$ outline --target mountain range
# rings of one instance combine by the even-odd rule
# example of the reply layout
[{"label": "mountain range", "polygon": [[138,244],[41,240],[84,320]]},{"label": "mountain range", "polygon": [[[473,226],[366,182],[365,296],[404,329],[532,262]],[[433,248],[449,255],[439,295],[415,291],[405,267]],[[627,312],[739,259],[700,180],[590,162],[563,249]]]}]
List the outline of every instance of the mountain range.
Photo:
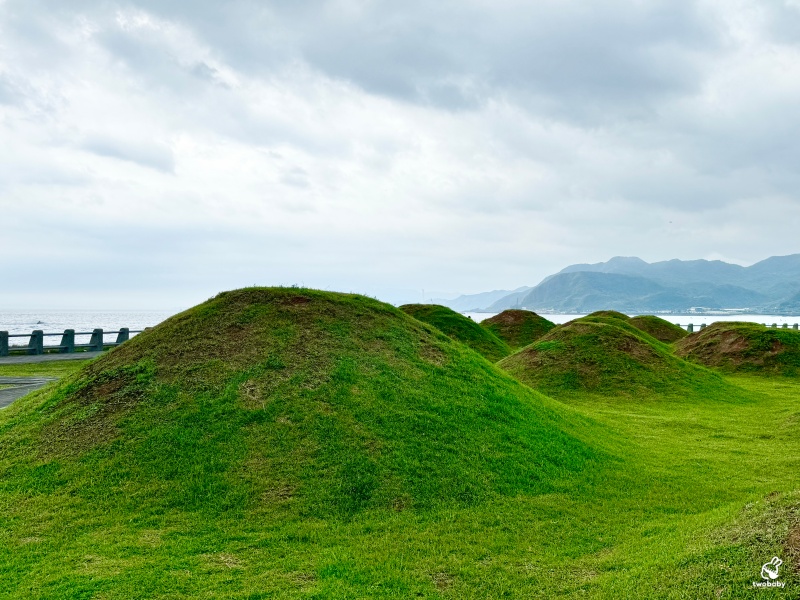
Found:
[{"label": "mountain range", "polygon": [[716,260],[673,260],[650,263],[636,257],[616,257],[601,263],[571,265],[547,277],[536,286],[459,296],[453,300],[434,300],[459,311],[499,312],[508,308],[522,308],[547,313],[586,313],[598,310],[616,310],[629,313],[670,313],[732,311],[767,314],[797,314],[800,310],[800,254],[771,257],[747,267]]}]

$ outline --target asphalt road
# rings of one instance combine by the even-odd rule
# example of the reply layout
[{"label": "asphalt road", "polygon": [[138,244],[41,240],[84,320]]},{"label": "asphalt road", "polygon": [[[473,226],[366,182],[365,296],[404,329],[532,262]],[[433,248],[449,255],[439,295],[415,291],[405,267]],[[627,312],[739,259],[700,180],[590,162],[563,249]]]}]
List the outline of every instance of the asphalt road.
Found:
[{"label": "asphalt road", "polygon": [[49,383],[56,380],[56,378],[42,377],[0,377],[0,386],[5,386],[0,388],[0,409],[5,408],[17,399],[48,384]]}]

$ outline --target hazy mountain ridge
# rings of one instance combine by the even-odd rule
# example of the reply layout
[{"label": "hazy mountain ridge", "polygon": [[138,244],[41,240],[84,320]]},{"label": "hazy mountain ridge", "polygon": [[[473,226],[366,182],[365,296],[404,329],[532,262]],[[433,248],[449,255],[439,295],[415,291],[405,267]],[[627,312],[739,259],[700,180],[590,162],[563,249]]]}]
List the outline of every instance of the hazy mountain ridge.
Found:
[{"label": "hazy mountain ridge", "polygon": [[[571,265],[548,277],[530,290],[512,292],[480,308],[488,312],[498,312],[511,307],[545,312],[580,313],[608,309],[631,313],[654,312],[683,312],[695,309],[719,310],[738,309],[749,312],[776,314],[796,312],[800,309],[800,254],[771,257],[747,267],[716,260],[673,260],[650,263],[636,257],[615,257],[603,263]],[[481,294],[470,296],[477,300]]]},{"label": "hazy mountain ridge", "polygon": [[482,293],[461,295],[454,299],[444,299],[438,298],[430,299],[430,303],[446,306],[454,310],[461,312],[467,312],[475,310],[481,310],[502,298],[506,298],[512,295],[523,295],[533,288],[529,286],[523,286],[513,290],[497,290]]}]

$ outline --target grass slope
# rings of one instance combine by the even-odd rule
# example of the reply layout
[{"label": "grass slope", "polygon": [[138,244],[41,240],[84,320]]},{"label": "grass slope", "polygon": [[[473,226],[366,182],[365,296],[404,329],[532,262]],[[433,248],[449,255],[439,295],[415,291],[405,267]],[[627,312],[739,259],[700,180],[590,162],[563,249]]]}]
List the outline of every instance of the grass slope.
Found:
[{"label": "grass slope", "polygon": [[536,342],[497,364],[518,379],[534,388],[556,396],[578,392],[590,392],[627,397],[658,394],[679,395],[701,391],[707,394],[719,395],[728,387],[720,377],[708,370],[686,362],[672,355],[667,346],[615,316],[590,316],[557,327]]},{"label": "grass slope", "polygon": [[596,311],[589,314],[582,318],[612,318],[619,319],[625,321],[631,320],[629,316],[617,311],[611,310],[599,310],[601,311]]},{"label": "grass slope", "polygon": [[631,318],[628,322],[635,327],[645,332],[659,341],[666,343],[672,343],[688,335],[687,331],[681,327],[658,317],[650,315],[642,315]]},{"label": "grass slope", "polygon": [[34,377],[38,376],[61,377],[77,372],[92,360],[76,360],[45,361],[36,363],[0,363],[0,376],[9,377]]},{"label": "grass slope", "polygon": [[495,362],[511,353],[511,348],[502,340],[489,331],[465,316],[441,305],[408,304],[399,307],[402,311],[418,320],[431,325],[451,338],[468,346],[482,355],[490,361]]},{"label": "grass slope", "polygon": [[480,323],[480,325],[502,340],[513,350],[517,350],[531,343],[542,336],[555,327],[555,324],[531,311],[515,309],[508,309]]},{"label": "grass slope", "polygon": [[771,329],[758,324],[743,322],[717,322],[680,340],[676,345],[676,354],[689,360],[706,366],[720,369],[724,371],[768,375],[778,375],[795,376],[800,375],[800,332],[786,329]]},{"label": "grass slope", "polygon": [[[319,597],[364,597],[433,595],[437,593],[436,555],[413,543],[401,552],[421,553],[428,564],[420,573],[395,564],[388,579],[359,570],[349,557],[369,546],[361,561],[384,570],[387,527],[427,529],[426,520],[459,511],[484,511],[481,506],[521,496],[531,498],[556,493],[602,456],[562,429],[572,426],[563,408],[514,381],[477,354],[392,307],[364,297],[307,290],[256,288],[224,293],[145,332],[63,380],[57,388],[26,397],[0,413],[0,593],[15,597],[281,597],[311,586]],[[385,532],[371,539],[369,521]],[[364,584],[380,580],[382,585],[365,592]]]}]

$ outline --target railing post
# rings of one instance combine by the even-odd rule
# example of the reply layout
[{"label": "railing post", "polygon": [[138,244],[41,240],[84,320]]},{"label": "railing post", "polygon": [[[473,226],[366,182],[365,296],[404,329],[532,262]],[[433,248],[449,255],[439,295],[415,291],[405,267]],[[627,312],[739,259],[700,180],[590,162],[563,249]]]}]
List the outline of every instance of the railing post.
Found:
[{"label": "railing post", "polygon": [[777,324],[775,323],[773,323],[771,327],[774,329],[778,328],[777,327]]},{"label": "railing post", "polygon": [[687,332],[689,333],[693,333],[694,329],[694,327],[692,323],[689,323],[687,326]]},{"label": "railing post", "polygon": [[795,323],[793,326],[794,331],[795,330],[798,330],[798,323]]},{"label": "railing post", "polygon": [[44,353],[43,344],[43,330],[34,330],[31,335],[28,347],[28,354],[40,355]]},{"label": "railing post", "polygon": [[129,328],[120,328],[118,335],[117,334],[116,344],[120,344],[124,342],[129,340]]},{"label": "railing post", "polygon": [[61,348],[59,350],[60,353],[71,353],[75,350],[74,346],[75,342],[75,333],[74,329],[68,329],[64,331],[60,344]]},{"label": "railing post", "polygon": [[788,329],[788,323],[783,323],[782,328],[784,329]]},{"label": "railing post", "polygon": [[89,343],[88,351],[103,351],[103,329],[94,329]]},{"label": "railing post", "polygon": [[700,328],[701,330],[706,328],[706,324],[704,323],[700,325]]},{"label": "railing post", "polygon": [[8,356],[9,352],[9,337],[8,331],[0,331],[0,356]]}]

